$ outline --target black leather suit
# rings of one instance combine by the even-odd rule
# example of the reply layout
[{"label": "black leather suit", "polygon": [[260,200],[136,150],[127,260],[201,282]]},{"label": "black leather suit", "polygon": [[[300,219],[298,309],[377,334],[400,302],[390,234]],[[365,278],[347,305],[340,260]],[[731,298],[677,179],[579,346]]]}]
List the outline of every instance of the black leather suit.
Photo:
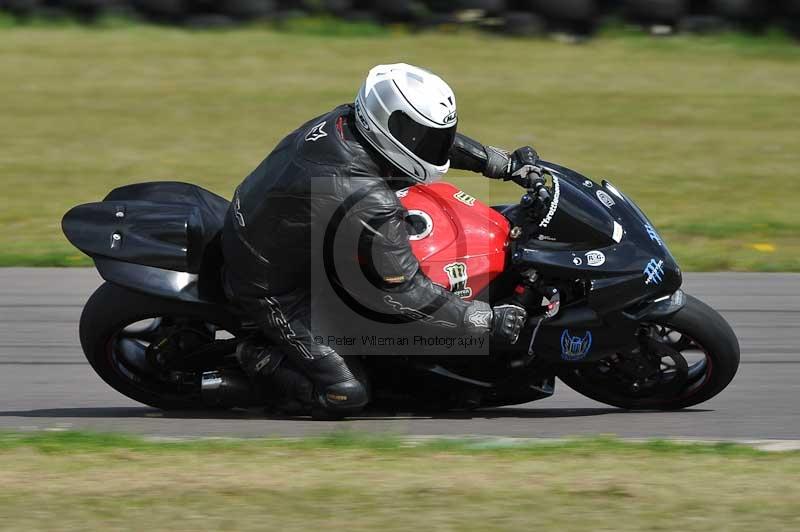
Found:
[{"label": "black leather suit", "polygon": [[[352,105],[347,104],[311,120],[284,138],[262,163],[237,188],[223,232],[223,248],[225,259],[225,284],[229,297],[252,315],[281,356],[263,358],[243,367],[252,376],[272,372],[284,356],[313,382],[319,400],[329,408],[358,408],[367,402],[365,384],[351,361],[345,362],[332,347],[316,342],[312,312],[314,297],[314,261],[323,252],[325,232],[334,218],[340,232],[358,234],[358,251],[352,262],[360,273],[386,294],[378,304],[385,305],[387,310],[459,331],[486,333],[491,325],[491,311],[486,303],[465,301],[426,278],[411,250],[404,220],[405,212],[394,191],[402,186],[387,178],[394,170],[361,138],[355,126]],[[450,155],[451,167],[480,172],[501,172],[508,158],[505,153],[458,134]],[[346,285],[348,274],[339,273],[334,281]],[[360,289],[354,285],[346,289],[356,294]]]}]

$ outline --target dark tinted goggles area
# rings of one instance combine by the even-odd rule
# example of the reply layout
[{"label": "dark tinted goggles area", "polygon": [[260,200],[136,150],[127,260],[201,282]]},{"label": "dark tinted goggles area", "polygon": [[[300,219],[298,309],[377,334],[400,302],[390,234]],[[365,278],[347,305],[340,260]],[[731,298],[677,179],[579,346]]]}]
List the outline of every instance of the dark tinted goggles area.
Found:
[{"label": "dark tinted goggles area", "polygon": [[418,123],[402,111],[395,111],[390,115],[388,123],[390,134],[398,140],[407,148],[423,160],[436,165],[442,165],[446,163],[449,157],[449,152],[453,144],[456,132],[456,125],[446,128],[431,128]]}]

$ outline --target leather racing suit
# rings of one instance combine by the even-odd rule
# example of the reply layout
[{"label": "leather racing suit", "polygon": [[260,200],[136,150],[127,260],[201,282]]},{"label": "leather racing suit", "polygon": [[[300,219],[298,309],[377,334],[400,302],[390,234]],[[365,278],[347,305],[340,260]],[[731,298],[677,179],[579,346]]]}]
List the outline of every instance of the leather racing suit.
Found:
[{"label": "leather racing suit", "polygon": [[[312,382],[314,390],[306,388],[300,394],[310,394],[327,409],[354,410],[368,402],[367,384],[355,359],[344,360],[333,347],[315,340],[316,330],[311,316],[314,305],[312,259],[320,254],[319,234],[323,233],[331,218],[340,215],[342,227],[359,233],[359,254],[360,270],[386,294],[392,309],[415,319],[425,318],[457,332],[485,333],[491,328],[492,312],[488,304],[480,301],[467,302],[424,276],[410,246],[405,221],[405,212],[393,189],[402,188],[389,178],[393,168],[365,142],[355,127],[353,106],[347,103],[309,121],[284,138],[270,154],[237,188],[225,224],[221,241],[225,260],[224,284],[228,297],[249,314],[273,346],[240,363],[253,380],[278,372],[298,370]],[[450,153],[451,167],[479,172],[495,178],[507,170],[508,154],[458,134]]]}]

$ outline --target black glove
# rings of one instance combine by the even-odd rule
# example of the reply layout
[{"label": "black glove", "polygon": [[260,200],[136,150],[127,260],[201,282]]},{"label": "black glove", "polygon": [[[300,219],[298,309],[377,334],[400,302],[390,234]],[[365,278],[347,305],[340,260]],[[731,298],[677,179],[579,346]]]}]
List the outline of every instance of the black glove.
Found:
[{"label": "black glove", "polygon": [[527,314],[524,308],[514,305],[507,304],[493,307],[493,317],[491,331],[493,337],[504,340],[512,344],[516,343],[519,337],[520,333],[526,322],[527,318]]},{"label": "black glove", "polygon": [[491,307],[486,303],[481,301],[472,301],[464,316],[464,327],[471,334],[484,334],[489,333],[494,337],[512,343],[516,342],[527,319],[527,313],[522,307],[510,304]]},{"label": "black glove", "polygon": [[486,168],[484,172],[485,176],[496,179],[510,180],[515,175],[522,175],[526,176],[532,172],[536,172],[541,173],[537,166],[539,159],[538,153],[531,147],[527,146],[519,148],[510,154],[503,150],[490,146],[486,146],[487,159]]},{"label": "black glove", "polygon": [[526,166],[537,167],[539,159],[538,153],[530,145],[516,149],[510,156],[509,176],[517,174]]}]

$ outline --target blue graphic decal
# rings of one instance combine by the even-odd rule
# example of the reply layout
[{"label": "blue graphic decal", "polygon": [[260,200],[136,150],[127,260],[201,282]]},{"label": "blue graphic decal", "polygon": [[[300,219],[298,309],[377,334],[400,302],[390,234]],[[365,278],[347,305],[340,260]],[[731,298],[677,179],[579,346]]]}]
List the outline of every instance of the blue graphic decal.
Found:
[{"label": "blue graphic decal", "polygon": [[645,278],[645,284],[649,285],[652,284],[657,285],[661,283],[663,279],[664,273],[663,267],[664,261],[653,258],[647,264],[643,271]]},{"label": "blue graphic decal", "polygon": [[572,336],[567,328],[562,332],[561,339],[561,359],[569,361],[575,361],[583,359],[589,353],[592,343],[592,334],[588,330],[583,337],[577,336]]},{"label": "blue graphic decal", "polygon": [[652,226],[648,224],[645,224],[644,227],[648,235],[651,240],[656,242],[659,246],[663,246],[663,244],[658,234]]}]

